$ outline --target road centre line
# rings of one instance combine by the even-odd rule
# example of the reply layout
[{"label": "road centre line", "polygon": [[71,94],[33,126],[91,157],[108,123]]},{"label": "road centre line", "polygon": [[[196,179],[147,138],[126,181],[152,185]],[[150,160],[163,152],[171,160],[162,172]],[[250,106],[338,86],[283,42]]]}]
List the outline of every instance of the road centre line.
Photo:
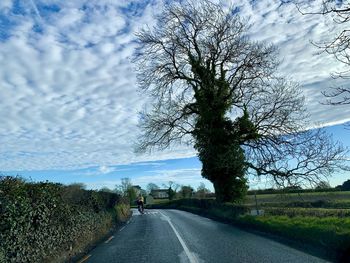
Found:
[{"label": "road centre line", "polygon": [[163,215],[163,216],[169,224],[177,237],[184,250],[184,251],[190,262],[191,263],[198,263],[198,261],[197,259],[189,249],[184,241],[181,237],[176,229],[172,223],[170,218],[164,214],[162,213],[164,212],[159,211],[160,214]]},{"label": "road centre line", "polygon": [[120,232],[126,227],[124,226],[118,231]]}]

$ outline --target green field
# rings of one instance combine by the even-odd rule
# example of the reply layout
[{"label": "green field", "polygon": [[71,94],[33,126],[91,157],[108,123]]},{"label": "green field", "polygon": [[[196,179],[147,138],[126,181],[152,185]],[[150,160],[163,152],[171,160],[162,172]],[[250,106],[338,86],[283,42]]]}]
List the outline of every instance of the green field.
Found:
[{"label": "green field", "polygon": [[244,204],[252,209],[256,208],[256,203],[259,209],[263,210],[263,216],[255,216],[243,215],[239,219],[243,225],[289,238],[309,243],[321,248],[327,248],[330,259],[341,262],[346,258],[350,256],[350,191],[337,192],[319,192],[280,194],[264,194],[256,195],[256,200],[254,195],[247,195]]},{"label": "green field", "polygon": [[[262,194],[256,195],[257,201],[259,207],[280,207],[288,204],[289,203],[300,203],[302,206],[302,203],[324,203],[325,208],[350,208],[350,191],[341,191],[337,192],[317,192],[303,193],[269,194]],[[255,206],[256,204],[254,195],[247,195],[243,203],[248,206]]]}]

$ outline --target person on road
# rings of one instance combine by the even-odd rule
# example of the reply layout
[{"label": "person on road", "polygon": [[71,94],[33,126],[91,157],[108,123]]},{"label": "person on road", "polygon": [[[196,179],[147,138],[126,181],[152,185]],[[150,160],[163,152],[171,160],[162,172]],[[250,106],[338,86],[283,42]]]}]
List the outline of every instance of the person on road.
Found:
[{"label": "person on road", "polygon": [[143,213],[144,211],[144,199],[142,195],[140,194],[137,200],[138,209],[140,213]]}]

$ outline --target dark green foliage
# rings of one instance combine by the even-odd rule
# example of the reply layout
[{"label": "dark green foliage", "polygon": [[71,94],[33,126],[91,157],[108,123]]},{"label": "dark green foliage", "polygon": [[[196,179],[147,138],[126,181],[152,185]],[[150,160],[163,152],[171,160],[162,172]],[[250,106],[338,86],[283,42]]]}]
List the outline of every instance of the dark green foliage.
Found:
[{"label": "dark green foliage", "polygon": [[202,173],[203,177],[211,181],[214,185],[217,200],[221,202],[227,202],[241,199],[245,194],[247,189],[245,175],[247,168],[245,164],[245,158],[243,150],[240,145],[241,141],[258,136],[253,124],[249,120],[248,112],[244,109],[244,114],[234,122],[225,116],[232,105],[232,98],[228,95],[230,92],[230,87],[227,81],[223,78],[218,79],[215,75],[215,69],[211,69],[210,65],[201,66],[201,61],[195,58],[189,53],[190,60],[195,77],[200,80],[203,87],[195,92],[196,103],[193,105],[198,113],[193,134],[195,141],[195,148],[198,150],[199,158],[203,164]]},{"label": "dark green foliage", "polygon": [[342,184],[341,189],[343,191],[350,191],[350,179],[346,181]]},{"label": "dark green foliage", "polygon": [[169,200],[173,200],[176,194],[176,193],[170,186],[168,189],[168,196]]},{"label": "dark green foliage", "polygon": [[1,177],[0,182],[0,213],[1,217],[0,226],[0,263],[2,256],[8,262],[47,262],[53,258],[75,253],[87,246],[90,242],[102,237],[113,225],[114,219],[110,211],[120,199],[118,195],[111,193],[82,190],[78,185],[68,186],[46,182],[36,183],[28,183],[19,178]]}]

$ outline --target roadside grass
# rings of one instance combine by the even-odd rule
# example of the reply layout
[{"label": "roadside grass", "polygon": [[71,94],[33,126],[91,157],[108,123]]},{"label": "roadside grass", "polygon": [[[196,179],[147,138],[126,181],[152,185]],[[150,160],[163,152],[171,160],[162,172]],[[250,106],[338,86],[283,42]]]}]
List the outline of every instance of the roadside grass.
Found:
[{"label": "roadside grass", "polygon": [[295,217],[299,216],[306,217],[316,217],[320,218],[329,217],[350,218],[350,209],[336,209],[314,208],[303,208],[297,207],[299,208],[291,207],[286,208],[282,207],[265,207],[264,210],[265,215],[276,216],[282,216]]},{"label": "roadside grass", "polygon": [[237,223],[243,226],[289,238],[299,242],[305,242],[326,250],[329,258],[341,262],[349,262],[350,256],[350,218],[324,217],[326,218],[310,217],[304,217],[298,216],[294,217],[282,216],[270,216],[266,215],[257,217],[258,216],[243,215],[238,218],[236,223]]}]

